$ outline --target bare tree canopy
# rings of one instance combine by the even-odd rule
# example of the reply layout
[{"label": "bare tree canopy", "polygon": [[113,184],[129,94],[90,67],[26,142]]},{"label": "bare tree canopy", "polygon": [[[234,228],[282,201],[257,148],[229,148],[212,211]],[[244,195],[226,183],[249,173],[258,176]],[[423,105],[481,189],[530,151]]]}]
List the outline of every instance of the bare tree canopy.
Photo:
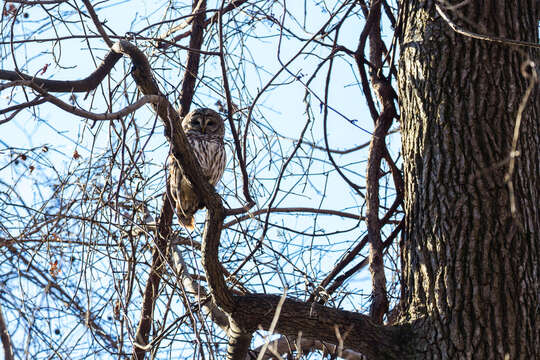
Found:
[{"label": "bare tree canopy", "polygon": [[[404,0],[284,1],[208,0],[148,2],[119,0],[4,1],[0,25],[0,335],[6,359],[76,358],[123,359],[265,359],[272,358],[423,359],[428,358],[523,359],[540,358],[540,106],[538,100],[538,3],[533,0]],[[215,188],[181,125],[199,108],[225,120],[226,168]],[[177,202],[187,185],[194,195],[195,227],[181,221],[183,208]],[[196,150],[209,156],[202,142]]]}]

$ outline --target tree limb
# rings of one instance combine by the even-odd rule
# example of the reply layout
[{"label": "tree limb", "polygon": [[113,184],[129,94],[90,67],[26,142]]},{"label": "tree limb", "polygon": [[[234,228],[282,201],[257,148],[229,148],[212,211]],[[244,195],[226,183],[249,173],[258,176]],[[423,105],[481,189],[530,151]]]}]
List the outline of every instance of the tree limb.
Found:
[{"label": "tree limb", "polygon": [[[224,210],[221,199],[213,187],[206,180],[195,158],[181,126],[181,115],[173,109],[171,104],[165,99],[154,107],[165,126],[165,135],[171,145],[171,151],[179,163],[184,174],[194,186],[194,190],[202,200],[208,210],[202,239],[202,264],[204,268],[212,297],[216,304],[227,313],[231,312],[234,307],[231,290],[227,286],[218,261],[218,251],[224,216]],[[138,87],[144,95],[155,94],[163,96],[151,74],[151,69],[147,59],[138,48],[126,41],[119,41],[113,45],[113,50],[130,56],[134,66],[132,75]],[[188,113],[194,89],[187,86],[189,84],[194,87],[198,68],[198,54],[192,53],[192,62],[188,62],[186,75],[184,80],[180,102],[181,106],[180,114]],[[195,45],[202,40],[202,35],[191,34],[198,38],[193,41]],[[201,31],[204,27],[198,27]]]},{"label": "tree limb", "polygon": [[[386,146],[385,139],[389,129],[396,114],[390,85],[382,76],[383,56],[383,49],[380,26],[371,26],[369,33],[370,62],[375,65],[375,69],[370,69],[371,82],[380,102],[382,110],[375,122],[375,126],[370,145],[367,165],[366,188],[366,210],[368,237],[370,246],[369,267],[372,277],[373,299],[370,310],[370,314],[377,323],[381,324],[384,316],[388,310],[389,303],[386,290],[386,278],[384,270],[383,253],[383,244],[381,238],[381,226],[379,216],[379,176],[381,161],[384,155]],[[375,24],[379,24],[381,15],[381,0],[371,0],[369,16],[374,16]]]},{"label": "tree limb", "polygon": [[[342,345],[346,348],[361,353],[371,360],[384,359],[403,359],[403,347],[406,343],[409,331],[406,326],[381,326],[374,323],[368,315],[326,307],[316,303],[308,303],[286,298],[281,308],[280,317],[274,332],[289,336],[297,337],[301,331],[302,338],[318,340],[338,344],[336,328],[342,336]],[[235,308],[231,316],[245,328],[255,330],[260,327],[266,330],[270,328],[272,320],[271,314],[275,312],[281,296],[257,294],[256,295],[234,296]]]},{"label": "tree limb", "polygon": [[[317,295],[319,295],[321,291],[324,291],[329,294],[333,293],[329,289],[325,290],[326,286],[348,265],[349,265],[360,252],[364,248],[368,241],[368,234],[362,238],[362,239],[352,250],[348,252],[346,256],[341,259],[332,270],[325,278],[313,293],[309,296],[308,302],[315,301]],[[402,200],[396,198],[394,202],[383,218],[380,222],[382,226],[391,222],[390,218],[394,215]],[[326,301],[322,296],[318,303],[323,303]]]},{"label": "tree limb", "polygon": [[13,81],[24,80],[30,81],[44,90],[48,92],[62,92],[66,93],[87,92],[95,89],[110,72],[119,59],[122,57],[122,54],[111,50],[106,56],[103,61],[94,72],[84,79],[78,80],[52,80],[35,77],[14,71],[0,70],[0,79]]},{"label": "tree limb", "polygon": [[9,84],[32,87],[41,97],[27,103],[1,110],[0,114],[10,111],[16,110],[24,105],[24,107],[34,106],[46,101],[65,111],[84,118],[99,121],[112,120],[119,119],[135,111],[146,104],[159,102],[162,99],[157,95],[145,95],[134,103],[127,106],[120,110],[115,112],[95,113],[85,110],[69,104],[56,97],[49,94],[33,82],[28,80],[21,81],[15,81]]},{"label": "tree limb", "polygon": [[180,100],[180,107],[179,111],[181,118],[188,114],[194,94],[195,84],[197,77],[200,59],[200,54],[197,50],[201,49],[203,38],[203,31],[205,27],[204,23],[206,16],[206,0],[193,0],[193,12],[196,13],[193,17],[192,31],[189,44],[189,48],[196,51],[189,50],[188,53],[186,63],[186,69],[182,85]]},{"label": "tree limb", "polygon": [[0,307],[0,338],[1,338],[4,349],[5,359],[8,360],[13,360],[14,356],[13,349],[10,336],[8,332],[3,314],[1,306]]},{"label": "tree limb", "polygon": [[[179,163],[184,174],[194,186],[194,190],[208,208],[202,243],[203,263],[212,296],[216,304],[225,311],[231,311],[233,304],[231,291],[226,285],[221,267],[217,261],[219,242],[224,216],[224,211],[221,199],[213,187],[206,180],[194,156],[190,145],[181,127],[181,118],[179,114],[166,99],[159,89],[157,84],[152,75],[150,64],[142,52],[132,44],[126,41],[119,41],[113,45],[113,51],[128,55],[132,60],[134,67],[132,75],[140,91],[146,95],[159,95],[163,97],[163,101],[154,105],[154,109],[163,122],[165,129],[165,135],[171,146],[171,151]],[[149,296],[155,296],[157,289],[153,282],[159,283],[159,277],[157,271],[163,271],[159,257],[164,255],[154,254],[153,269],[155,264],[156,278],[150,278],[147,288]],[[180,100],[180,104],[187,104],[187,99],[193,97],[193,89],[185,88],[186,95],[182,94]],[[141,333],[142,338],[137,337],[137,341],[147,339],[140,345],[145,345],[148,341],[149,328],[144,327]],[[167,210],[167,217],[162,226],[170,228],[169,214]],[[135,353],[140,354],[146,350],[135,346]],[[164,200],[164,207],[170,208],[169,200]],[[160,236],[160,242],[155,247],[167,246],[162,241]],[[191,73],[192,78],[196,79],[196,73]],[[182,105],[181,112],[185,112],[186,108]],[[170,217],[171,222],[173,213],[171,208]],[[145,317],[141,317],[141,322],[145,320]],[[152,304],[156,302],[154,297]],[[191,84],[195,84],[194,79]]]},{"label": "tree limb", "polygon": [[[353,219],[361,221],[365,220],[365,217],[356,214],[334,210],[328,209],[322,209],[302,207],[292,207],[290,208],[268,208],[256,210],[229,222],[225,223],[224,226],[226,228],[240,222],[268,212],[275,213],[273,212],[282,213],[313,213],[329,215],[333,215],[341,217]],[[228,211],[226,215],[230,215]]]},{"label": "tree limb", "polygon": [[113,43],[103,28],[103,27],[92,5],[91,5],[89,0],[82,0],[88,11],[90,16],[92,19],[99,33],[109,48],[113,47]]}]

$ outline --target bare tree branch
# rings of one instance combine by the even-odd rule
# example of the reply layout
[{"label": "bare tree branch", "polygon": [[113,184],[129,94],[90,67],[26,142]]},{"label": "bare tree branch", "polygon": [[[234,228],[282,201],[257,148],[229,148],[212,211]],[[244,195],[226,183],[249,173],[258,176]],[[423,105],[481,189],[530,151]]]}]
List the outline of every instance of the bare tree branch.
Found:
[{"label": "bare tree branch", "polygon": [[99,33],[109,48],[113,47],[113,43],[105,31],[93,7],[90,3],[89,0],[83,0],[83,2],[87,9]]},{"label": "bare tree branch", "polygon": [[28,86],[40,94],[40,98],[30,102],[2,110],[0,113],[19,109],[23,107],[33,106],[46,101],[65,111],[84,118],[99,121],[112,120],[119,119],[135,111],[146,104],[151,103],[158,103],[161,99],[161,97],[157,95],[147,95],[142,97],[134,103],[129,105],[118,111],[99,114],[87,111],[79,108],[73,105],[68,104],[56,97],[52,96],[38,86],[33,81],[23,80],[21,81],[15,81],[9,84],[15,86]]},{"label": "bare tree branch", "polygon": [[[321,283],[309,297],[308,302],[315,301],[317,296],[325,293],[332,294],[332,291],[326,290],[325,289],[330,283],[344,268],[350,264],[365,246],[368,242],[369,237],[366,234],[358,244],[341,259],[327,276],[323,280]],[[381,226],[385,225],[390,222],[390,218],[394,216],[396,211],[403,200],[396,198],[392,205],[380,222]],[[325,303],[327,296],[323,296],[319,299],[319,303]]]},{"label": "bare tree branch", "polygon": [[66,2],[68,2],[68,0],[10,0],[9,3],[17,3],[27,5],[41,5],[58,4]]},{"label": "bare tree branch", "polygon": [[[321,209],[301,207],[294,207],[290,208],[276,208],[262,209],[250,212],[246,215],[240,217],[224,224],[224,228],[226,228],[245,220],[249,219],[262,214],[267,213],[315,213],[320,214],[331,215],[358,220],[365,220],[365,217],[350,213],[335,210],[327,209]],[[231,215],[228,212],[227,215]]]},{"label": "bare tree branch", "polygon": [[75,314],[80,320],[84,324],[94,331],[95,334],[111,348],[117,350],[118,348],[118,342],[107,332],[102,327],[99,322],[99,318],[88,309],[85,309],[78,298],[69,294],[55,281],[47,274],[42,272],[33,264],[31,259],[28,259],[24,256],[11,244],[4,244],[9,250],[13,254],[29,269],[30,269],[42,279],[41,281],[36,279],[33,280],[38,282],[43,288],[49,288],[52,294],[60,300],[66,303],[69,303]]},{"label": "bare tree branch", "polygon": [[179,100],[180,106],[179,112],[181,117],[183,117],[189,113],[190,108],[194,92],[197,75],[199,69],[200,55],[197,51],[201,49],[203,38],[203,32],[205,27],[204,22],[206,15],[206,0],[193,0],[193,13],[198,12],[193,16],[192,25],[192,30],[189,44],[189,48],[196,51],[189,50],[186,62],[186,68],[182,84],[181,96]]},{"label": "bare tree branch", "polygon": [[52,80],[35,77],[13,71],[4,70],[0,70],[0,79],[14,81],[25,80],[30,81],[47,92],[61,92],[66,93],[75,92],[87,92],[95,89],[110,72],[116,63],[122,56],[121,54],[113,51],[111,51],[106,56],[103,61],[94,72],[84,79],[71,81],[69,80]]},{"label": "bare tree branch", "polygon": [[10,336],[8,332],[3,314],[1,304],[0,307],[0,338],[1,338],[4,350],[5,358],[7,360],[13,360],[14,356],[13,349]]},{"label": "bare tree branch", "polygon": [[[214,14],[210,19],[205,20],[204,25],[205,28],[211,24],[217,23],[220,16],[237,8],[243,4],[247,2],[247,0],[232,0],[229,4],[218,13]],[[194,20],[194,16],[190,16],[186,21],[179,25],[174,27],[168,31],[164,34],[160,36],[160,39],[164,39],[168,36],[175,32],[183,29],[191,24]],[[167,42],[160,42],[157,48],[165,49],[169,47],[174,43],[190,35],[192,30],[191,30],[174,37],[171,41]],[[194,15],[205,11],[198,9],[191,14]]]},{"label": "bare tree branch", "polygon": [[[406,346],[406,340],[405,336],[408,332],[407,327],[395,326],[380,326],[373,323],[369,316],[351,312],[325,307],[316,303],[307,303],[290,299],[286,299],[281,309],[280,318],[276,326],[276,332],[284,335],[296,337],[301,332],[304,339],[317,339],[324,342],[338,343],[334,327],[339,328],[341,333],[349,333],[343,340],[344,347],[363,354],[370,359],[402,359],[404,355],[402,346]],[[245,328],[255,330],[260,326],[266,330],[270,328],[272,319],[268,314],[274,313],[280,301],[280,296],[256,294],[239,297],[235,297],[236,308],[231,316]]]},{"label": "bare tree branch", "polygon": [[381,240],[381,228],[379,216],[379,176],[381,161],[384,155],[386,146],[385,139],[393,120],[397,113],[394,107],[391,86],[382,74],[383,58],[383,46],[379,24],[381,15],[381,0],[371,0],[369,16],[373,16],[377,25],[370,28],[369,35],[370,62],[375,65],[375,69],[371,69],[371,82],[380,102],[382,109],[376,122],[369,150],[366,183],[366,206],[368,237],[370,248],[369,262],[372,277],[373,297],[370,313],[376,323],[381,324],[389,305],[386,288],[386,280],[383,257],[383,244]]},{"label": "bare tree branch", "polygon": [[161,213],[158,220],[158,230],[155,239],[155,244],[152,255],[152,263],[145,288],[141,313],[133,343],[133,352],[132,359],[142,360],[149,349],[147,346],[151,327],[153,320],[154,309],[158,293],[160,281],[165,268],[168,246],[169,236],[171,229],[170,227],[174,213],[167,196],[165,194]]},{"label": "bare tree branch", "polygon": [[[227,106],[227,117],[234,141],[234,146],[237,158],[240,165],[240,170],[242,175],[243,191],[246,203],[241,209],[246,211],[252,208],[255,204],[255,203],[251,196],[249,189],[249,180],[247,172],[245,159],[241,150],[241,146],[237,130],[232,117],[234,112],[227,73],[227,68],[225,60],[224,45],[224,39],[222,17],[225,8],[223,8],[225,1],[223,1],[218,15],[219,37],[220,63]],[[228,210],[227,214],[233,213],[235,211]]]}]

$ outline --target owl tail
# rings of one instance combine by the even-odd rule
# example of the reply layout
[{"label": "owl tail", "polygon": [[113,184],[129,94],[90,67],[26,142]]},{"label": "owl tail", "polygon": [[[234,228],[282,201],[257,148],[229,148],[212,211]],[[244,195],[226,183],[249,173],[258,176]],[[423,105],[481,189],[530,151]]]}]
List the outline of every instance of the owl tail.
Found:
[{"label": "owl tail", "polygon": [[179,220],[180,225],[186,228],[187,230],[192,231],[194,230],[195,226],[195,221],[193,216],[183,216],[182,214],[178,214]]}]

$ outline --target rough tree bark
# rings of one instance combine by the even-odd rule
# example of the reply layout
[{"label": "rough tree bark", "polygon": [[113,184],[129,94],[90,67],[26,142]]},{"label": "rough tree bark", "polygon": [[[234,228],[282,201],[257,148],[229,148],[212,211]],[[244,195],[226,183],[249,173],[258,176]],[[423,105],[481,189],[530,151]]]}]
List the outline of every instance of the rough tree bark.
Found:
[{"label": "rough tree bark", "polygon": [[[540,105],[535,96],[537,89],[530,96],[521,120],[514,171],[511,177],[513,191],[505,179],[509,169],[515,125],[521,103],[527,100],[526,91],[532,77],[527,61],[538,62],[538,49],[475,39],[456,33],[441,16],[441,12],[463,29],[492,36],[538,43],[538,34],[534,0],[514,0],[470,1],[452,8],[459,1],[441,2],[427,1],[410,1],[404,4],[405,20],[401,42],[401,60],[399,73],[405,184],[405,227],[403,240],[402,321],[412,323],[416,338],[413,348],[413,358],[540,359],[539,277],[540,241]],[[516,212],[511,211],[511,196],[515,196]]]}]

